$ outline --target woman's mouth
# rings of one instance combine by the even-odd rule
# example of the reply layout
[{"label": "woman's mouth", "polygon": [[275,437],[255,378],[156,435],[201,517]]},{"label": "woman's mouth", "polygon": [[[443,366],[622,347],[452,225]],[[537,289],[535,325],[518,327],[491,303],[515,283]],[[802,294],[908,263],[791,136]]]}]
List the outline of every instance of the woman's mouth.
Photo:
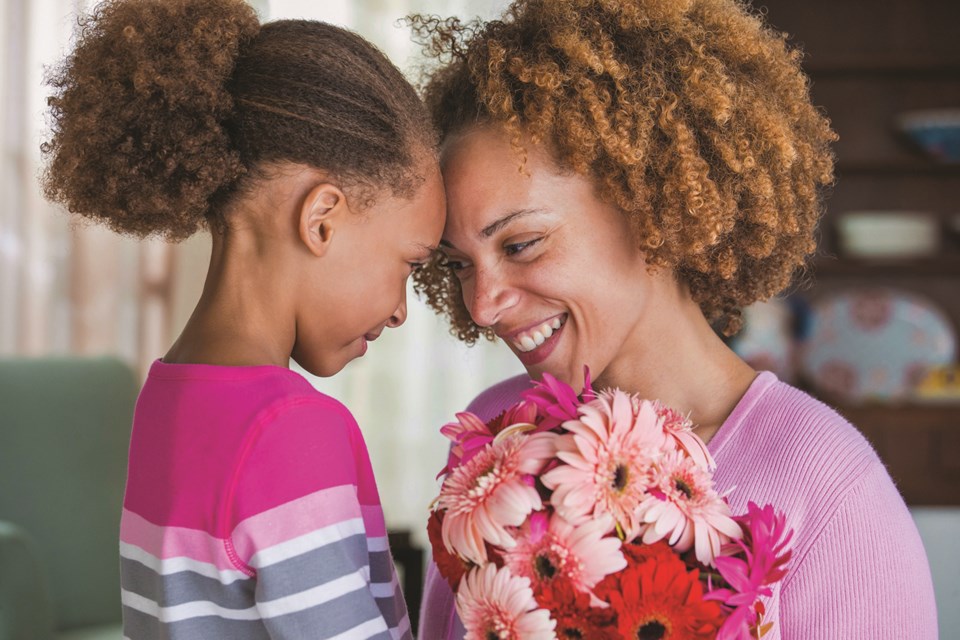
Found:
[{"label": "woman's mouth", "polygon": [[567,319],[567,314],[562,314],[520,332],[508,339],[524,366],[532,366],[546,359],[554,349]]}]

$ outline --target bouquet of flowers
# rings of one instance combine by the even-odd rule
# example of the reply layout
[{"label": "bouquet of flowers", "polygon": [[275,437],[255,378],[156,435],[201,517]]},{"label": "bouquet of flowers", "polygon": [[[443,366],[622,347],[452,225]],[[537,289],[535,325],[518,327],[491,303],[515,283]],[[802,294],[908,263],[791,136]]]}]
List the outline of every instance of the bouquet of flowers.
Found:
[{"label": "bouquet of flowers", "polygon": [[760,638],[770,629],[760,597],[772,595],[771,586],[785,576],[792,531],[786,530],[784,514],[750,503],[747,514],[734,517],[725,498],[712,487],[714,461],[688,419],[669,408],[618,390],[592,391],[588,372],[582,394],[547,374],[514,405],[487,423],[466,411],[441,430],[453,443],[440,492],[434,503],[428,528],[436,566],[456,593],[456,607],[470,640],[722,638]]}]

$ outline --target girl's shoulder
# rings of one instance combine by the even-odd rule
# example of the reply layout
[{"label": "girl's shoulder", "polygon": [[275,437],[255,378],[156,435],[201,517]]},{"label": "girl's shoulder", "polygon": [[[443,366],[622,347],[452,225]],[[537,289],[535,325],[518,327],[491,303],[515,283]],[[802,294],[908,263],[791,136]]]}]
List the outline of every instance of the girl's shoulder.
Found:
[{"label": "girl's shoulder", "polygon": [[467,407],[467,411],[475,414],[485,421],[495,417],[510,406],[522,400],[521,393],[531,387],[533,383],[530,377],[526,374],[521,374],[504,380],[489,387],[478,395]]}]

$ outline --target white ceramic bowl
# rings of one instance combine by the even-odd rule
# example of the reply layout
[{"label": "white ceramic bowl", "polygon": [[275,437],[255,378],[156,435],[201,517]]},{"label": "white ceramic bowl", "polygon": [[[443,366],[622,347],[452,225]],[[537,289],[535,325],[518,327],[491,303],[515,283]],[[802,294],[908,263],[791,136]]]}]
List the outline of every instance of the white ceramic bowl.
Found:
[{"label": "white ceramic bowl", "polygon": [[925,212],[890,210],[892,211],[851,211],[838,216],[836,223],[840,248],[845,256],[857,258],[908,258],[929,256],[934,254],[939,250],[940,240],[940,231],[938,219],[932,214]]},{"label": "white ceramic bowl", "polygon": [[960,162],[960,108],[943,108],[941,109],[924,109],[905,112],[900,114],[897,118],[897,126],[919,146],[929,157],[943,162],[954,163]]}]

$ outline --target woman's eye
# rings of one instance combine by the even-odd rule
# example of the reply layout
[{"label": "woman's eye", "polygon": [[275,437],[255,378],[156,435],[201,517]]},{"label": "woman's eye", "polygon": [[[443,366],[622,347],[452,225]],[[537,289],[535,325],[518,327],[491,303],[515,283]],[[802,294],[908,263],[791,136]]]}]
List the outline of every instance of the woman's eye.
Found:
[{"label": "woman's eye", "polygon": [[517,243],[512,243],[504,245],[504,253],[508,256],[512,256],[520,253],[531,246],[535,245],[543,239],[541,238],[536,238],[531,240]]}]

